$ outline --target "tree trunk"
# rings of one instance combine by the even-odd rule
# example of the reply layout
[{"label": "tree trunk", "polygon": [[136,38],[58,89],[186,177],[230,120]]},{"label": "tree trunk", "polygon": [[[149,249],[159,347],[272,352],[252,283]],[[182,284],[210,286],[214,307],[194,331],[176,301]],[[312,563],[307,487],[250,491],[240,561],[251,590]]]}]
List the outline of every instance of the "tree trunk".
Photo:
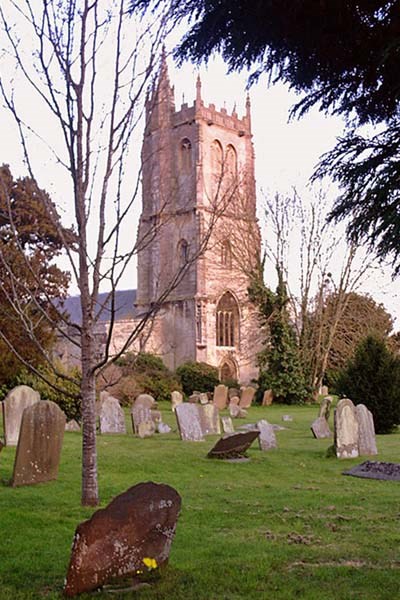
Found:
[{"label": "tree trunk", "polygon": [[96,506],[99,502],[98,491],[97,468],[96,431],[96,400],[95,377],[92,364],[93,348],[93,342],[91,334],[84,336],[82,334],[82,382],[81,386],[82,400],[83,443],[82,450],[82,491],[81,502],[83,506]]}]

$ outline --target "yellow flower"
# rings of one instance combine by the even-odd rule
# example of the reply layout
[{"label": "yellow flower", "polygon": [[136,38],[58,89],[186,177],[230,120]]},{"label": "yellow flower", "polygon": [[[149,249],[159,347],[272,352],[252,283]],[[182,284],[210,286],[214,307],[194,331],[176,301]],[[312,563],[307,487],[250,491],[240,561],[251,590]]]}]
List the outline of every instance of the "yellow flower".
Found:
[{"label": "yellow flower", "polygon": [[143,558],[143,562],[145,565],[149,570],[158,568],[157,567],[157,563],[155,559],[154,558],[147,557]]}]

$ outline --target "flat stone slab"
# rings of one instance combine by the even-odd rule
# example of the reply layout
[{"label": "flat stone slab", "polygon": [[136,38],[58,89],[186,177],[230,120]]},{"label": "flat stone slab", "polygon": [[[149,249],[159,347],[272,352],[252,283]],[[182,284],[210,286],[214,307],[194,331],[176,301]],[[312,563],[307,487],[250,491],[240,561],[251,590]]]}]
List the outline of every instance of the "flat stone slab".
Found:
[{"label": "flat stone slab", "polygon": [[236,459],[245,457],[245,453],[251,445],[259,436],[261,432],[257,431],[238,432],[230,435],[219,440],[217,442],[207,455],[208,458],[229,459]]},{"label": "flat stone slab", "polygon": [[400,481],[400,463],[394,463],[375,461],[366,461],[348,470],[343,472],[343,475],[348,475],[357,477],[393,481]]},{"label": "flat stone slab", "polygon": [[155,567],[161,566],[167,562],[181,506],[181,497],[175,489],[167,485],[148,482],[135,485],[112,500],[106,508],[97,510],[89,520],[83,522],[77,527],[74,538],[64,591],[65,595],[69,597],[96,589],[114,580],[129,576],[135,576],[138,572],[146,572],[147,568],[146,563],[154,562]]}]

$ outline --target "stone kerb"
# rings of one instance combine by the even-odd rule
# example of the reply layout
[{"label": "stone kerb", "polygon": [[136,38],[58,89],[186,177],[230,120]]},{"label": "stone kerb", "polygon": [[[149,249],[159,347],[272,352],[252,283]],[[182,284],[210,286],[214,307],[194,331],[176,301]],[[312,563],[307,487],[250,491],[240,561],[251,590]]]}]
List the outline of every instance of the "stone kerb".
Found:
[{"label": "stone kerb", "polygon": [[99,415],[100,427],[100,434],[126,434],[126,429],[124,412],[117,399],[111,396],[107,396],[102,402]]},{"label": "stone kerb", "polygon": [[26,408],[23,413],[19,438],[15,458],[12,482],[12,486],[29,485],[56,479],[58,475],[58,470],[64,434],[66,418],[64,412],[52,401],[40,401]]},{"label": "stone kerb", "polygon": [[358,434],[358,449],[360,455],[374,455],[378,454],[376,443],[374,423],[372,414],[364,404],[358,404],[355,408],[359,427]]},{"label": "stone kerb", "polygon": [[2,404],[4,433],[5,443],[8,446],[16,446],[18,442],[23,413],[25,409],[40,401],[40,394],[28,386],[24,385],[19,385],[10,390],[7,395]]},{"label": "stone kerb", "polygon": [[334,414],[334,445],[336,456],[339,458],[353,458],[359,456],[358,447],[359,428],[356,410],[352,401],[348,399],[341,399],[337,404]]}]

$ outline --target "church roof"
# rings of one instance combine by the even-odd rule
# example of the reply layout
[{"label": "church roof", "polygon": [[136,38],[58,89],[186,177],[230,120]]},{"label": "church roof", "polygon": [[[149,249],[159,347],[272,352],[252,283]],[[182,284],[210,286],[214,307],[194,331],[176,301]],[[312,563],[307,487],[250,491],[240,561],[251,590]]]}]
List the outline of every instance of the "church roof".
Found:
[{"label": "church roof", "polygon": [[[128,320],[134,318],[136,313],[136,309],[134,305],[136,300],[136,290],[119,290],[115,292],[115,316],[116,320]],[[64,302],[64,310],[69,313],[70,319],[73,323],[80,324],[82,319],[80,301],[80,295],[68,297]],[[111,298],[107,299],[108,293],[99,293],[98,302],[97,314],[101,311],[99,318],[100,322],[106,322],[110,320],[111,310]],[[103,308],[102,309],[104,303],[106,303]]]}]

